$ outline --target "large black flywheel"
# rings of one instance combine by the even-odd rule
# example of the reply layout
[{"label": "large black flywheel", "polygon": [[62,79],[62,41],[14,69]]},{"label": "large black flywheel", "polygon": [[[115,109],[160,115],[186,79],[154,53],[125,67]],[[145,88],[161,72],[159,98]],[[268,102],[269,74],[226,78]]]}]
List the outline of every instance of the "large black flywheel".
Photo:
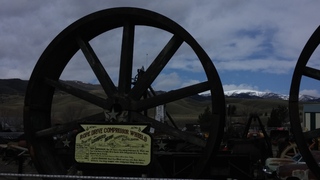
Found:
[{"label": "large black flywheel", "polygon": [[316,175],[317,179],[320,179],[320,170],[318,162],[316,161],[311,152],[307,143],[309,139],[316,138],[320,137],[320,129],[317,129],[306,132],[303,132],[301,125],[299,106],[300,104],[299,99],[300,85],[303,78],[310,78],[319,82],[320,78],[320,70],[312,67],[308,66],[308,62],[310,58],[318,46],[320,42],[320,25],[312,35],[306,44],[304,48],[301,53],[296,65],[292,79],[290,91],[289,104],[289,113],[291,126],[297,146],[310,170]]},{"label": "large black flywheel", "polygon": [[[217,72],[210,58],[190,34],[175,22],[157,13],[137,8],[113,8],[93,13],[78,20],[61,32],[47,47],[39,59],[30,78],[25,98],[24,119],[25,131],[31,155],[39,172],[46,174],[72,174],[77,171],[78,166],[74,159],[73,141],[79,130],[79,123],[104,123],[105,115],[116,117],[125,112],[125,123],[149,124],[156,132],[160,132],[167,137],[180,140],[195,147],[199,155],[191,166],[192,170],[188,173],[187,177],[201,177],[208,166],[209,161],[219,148],[223,134],[225,111],[224,95],[221,82]],[[209,136],[205,139],[192,133],[184,132],[173,119],[170,123],[161,123],[146,112],[158,106],[181,100],[207,91],[211,92],[210,106],[212,106],[213,119],[210,123]],[[166,67],[176,52],[181,48],[182,44],[189,46],[199,61],[203,69],[206,79],[184,87],[175,89],[158,94],[151,87],[153,82]],[[139,76],[133,84],[133,57],[135,46],[135,30],[139,27],[154,28],[170,34],[171,37],[158,54],[150,63],[149,68],[140,71]],[[53,105],[54,99],[60,93],[70,95],[92,105],[102,110],[68,122],[61,122],[57,125],[53,123]],[[105,33],[120,28],[122,33],[119,44],[121,45],[119,62],[118,83],[114,83],[111,72],[107,72],[108,64],[104,63],[99,57],[91,43]],[[77,53],[82,55],[87,62],[91,71],[103,89],[103,95],[89,92],[79,84],[75,85],[70,84],[60,78],[67,69],[67,64],[77,60],[72,58]],[[168,165],[161,164],[161,155],[153,155],[154,173],[148,172],[149,177],[182,177],[162,170]],[[64,143],[61,148],[57,148],[58,139]],[[109,170],[104,168],[103,173]],[[125,171],[121,173],[125,175]]]}]

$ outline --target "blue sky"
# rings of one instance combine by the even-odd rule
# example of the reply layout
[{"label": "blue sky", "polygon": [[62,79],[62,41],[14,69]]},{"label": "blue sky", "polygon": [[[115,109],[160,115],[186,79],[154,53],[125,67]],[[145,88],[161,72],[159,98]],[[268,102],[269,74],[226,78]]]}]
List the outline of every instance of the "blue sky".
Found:
[{"label": "blue sky", "polygon": [[[261,91],[268,91],[283,94],[289,94],[292,75],[297,60],[306,42],[320,23],[320,1],[306,1],[290,0],[278,1],[274,0],[268,1],[253,1],[223,0],[219,1],[205,0],[201,1],[195,0],[176,1],[168,0],[154,1],[134,0],[97,0],[93,1],[75,0],[58,0],[54,1],[40,0],[29,1],[25,0],[0,0],[0,79],[15,78],[28,80],[40,55],[57,34],[73,22],[82,17],[99,10],[115,7],[137,7],[154,11],[168,17],[182,26],[197,40],[212,60],[219,73],[225,91],[240,89],[249,89]],[[171,90],[206,80],[202,67],[188,45],[183,45],[153,84],[154,88],[158,90]],[[163,32],[150,28],[141,27],[136,29],[136,45],[134,57],[135,64],[134,68],[147,67],[152,61],[171,36]],[[119,60],[121,30],[113,30],[90,42],[102,62],[108,64],[107,71],[116,83]],[[79,80],[86,82],[95,82],[95,78],[90,70],[81,53],[77,53],[63,72],[62,79]],[[320,97],[320,89],[317,81],[304,78],[302,84],[301,93]],[[308,66],[319,69],[320,50],[316,50]]]}]

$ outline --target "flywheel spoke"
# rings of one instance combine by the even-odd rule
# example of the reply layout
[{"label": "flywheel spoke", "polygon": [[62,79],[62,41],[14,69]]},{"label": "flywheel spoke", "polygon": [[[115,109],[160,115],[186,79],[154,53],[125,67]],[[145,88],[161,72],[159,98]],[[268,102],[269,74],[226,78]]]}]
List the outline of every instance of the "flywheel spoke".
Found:
[{"label": "flywheel spoke", "polygon": [[145,99],[143,99],[135,103],[136,104],[132,107],[136,110],[139,111],[146,109],[147,109],[160,105],[175,101],[176,100],[183,99],[183,98],[198,94],[198,93],[206,91],[210,89],[210,86],[208,81],[207,81],[205,82],[204,82],[193,85],[176,90],[173,90],[166,93],[155,96]]},{"label": "flywheel spoke", "polygon": [[136,84],[132,89],[130,92],[129,96],[136,100],[140,99],[145,91],[150,87],[152,83],[166,65],[171,58],[181,45],[183,41],[179,36],[175,35],[174,35],[159,54],[153,62],[142,76],[136,83]]},{"label": "flywheel spoke", "polygon": [[[224,96],[220,79],[210,58],[192,36],[180,25],[166,17],[154,12],[137,8],[112,8],[93,13],[80,19],[63,30],[49,45],[40,57],[31,76],[25,96],[24,117],[25,133],[30,149],[34,152],[32,157],[39,173],[48,174],[64,174],[82,171],[84,175],[97,174],[101,176],[120,176],[128,173],[134,177],[139,177],[143,174],[148,174],[148,177],[199,178],[206,176],[214,153],[218,151],[222,139],[225,116],[225,105]],[[170,60],[174,61],[178,50],[183,45],[189,46],[196,56],[207,77],[203,82],[177,89],[172,89],[165,93],[158,95],[152,90],[151,86],[160,74],[166,70]],[[190,132],[182,131],[182,127],[178,126],[166,110],[170,111],[172,103],[209,90],[213,93],[211,101],[213,119],[210,123],[209,137],[204,138]],[[88,91],[84,88],[69,84],[59,78],[64,76],[63,72],[78,62],[75,56],[78,52],[82,53],[88,64],[87,68],[95,75],[103,90],[98,88],[93,91]],[[138,128],[135,124],[147,124],[156,130],[151,135],[151,141],[140,143],[130,142],[135,139],[140,140],[140,136],[124,138],[117,132],[98,132],[90,129],[101,124],[106,125],[112,124],[119,126],[123,125]],[[140,48],[135,46],[150,40],[154,42],[167,35],[171,37],[158,54],[151,53],[154,58],[145,72],[139,70],[134,83],[132,79],[133,67],[140,66],[141,62],[133,58],[139,56]],[[106,63],[119,62],[119,71],[115,78],[105,66],[105,60],[99,59],[98,52],[90,42],[100,42],[101,38],[108,41],[102,46],[108,47],[121,42],[120,59],[112,61],[107,59]],[[140,166],[141,157],[132,155],[122,150],[132,147],[134,151],[139,149],[143,146],[143,150],[150,147],[150,152],[143,154],[153,158],[147,168]],[[113,167],[111,151],[113,145],[120,148],[118,156],[122,159],[119,165],[124,168],[120,172],[106,171],[105,166]],[[85,136],[98,141],[93,141],[82,139],[78,141],[78,135],[83,132],[79,124],[92,124],[93,126],[85,129]],[[158,145],[157,138],[161,136],[171,145],[161,149],[152,148]],[[171,157],[172,152],[193,157],[181,163],[178,162],[180,158],[176,159]],[[97,158],[106,160],[101,163],[91,158],[99,152],[105,152],[103,156]],[[70,75],[67,79],[86,81],[86,77]],[[155,118],[153,111],[156,106],[170,104],[165,108],[159,108]],[[120,29],[122,30],[120,42],[114,42],[118,37],[113,35]],[[62,91],[68,94],[61,97],[55,96],[57,91]],[[193,122],[197,121],[197,116],[193,114],[187,119]],[[77,97],[66,101],[59,100],[71,96]],[[150,38],[144,33],[150,31],[154,38]],[[83,161],[77,161],[75,156],[83,156]],[[140,27],[148,27],[147,31],[140,31]],[[92,153],[86,149],[90,147],[95,148]],[[183,164],[183,168],[177,167],[176,163]],[[123,146],[128,139],[130,146]],[[171,166],[176,166],[173,172],[171,172]],[[103,136],[110,138],[107,143]],[[61,121],[61,125],[53,125]],[[134,41],[139,36],[139,42]],[[161,122],[155,119],[161,117]],[[181,124],[188,122],[180,120]],[[71,112],[74,108],[78,112]],[[172,146],[171,143],[180,143]],[[165,32],[159,34],[159,30]],[[100,52],[104,55],[108,52]],[[97,132],[94,136],[90,136],[95,132]],[[168,118],[171,122],[167,123]]]},{"label": "flywheel spoke", "polygon": [[305,67],[303,73],[305,76],[318,80],[320,80],[320,70],[309,67]]},{"label": "flywheel spoke", "polygon": [[135,29],[134,25],[128,22],[125,22],[123,29],[123,35],[121,53],[120,62],[119,81],[118,85],[118,89],[120,93],[125,94],[129,92],[131,88],[132,72],[133,55],[134,43],[134,33]]},{"label": "flywheel spoke", "polygon": [[74,96],[91,103],[105,109],[109,109],[112,105],[112,103],[107,100],[104,99],[89,93],[80,89],[75,88],[67,84],[60,81],[56,81],[51,79],[45,78],[45,83],[51,86],[68,93]]},{"label": "flywheel spoke", "polygon": [[71,131],[75,129],[78,129],[79,125],[79,123],[96,121],[94,122],[100,121],[105,118],[105,117],[104,113],[100,113],[93,115],[83,118],[62,124],[62,125],[55,126],[45,129],[38,131],[35,134],[36,137],[40,137],[51,136],[62,133],[67,133],[65,132]]},{"label": "flywheel spoke", "polygon": [[197,137],[193,135],[179,130],[175,128],[169,126],[156,120],[146,116],[144,116],[141,114],[136,112],[132,112],[132,116],[133,120],[141,122],[146,122],[151,123],[151,125],[152,127],[165,133],[184,140],[192,144],[197,145],[201,147],[205,147],[206,145],[206,141]]},{"label": "flywheel spoke", "polygon": [[300,120],[299,107],[300,106],[299,101],[299,93],[302,76],[306,76],[320,81],[320,71],[316,69],[306,66],[310,58],[320,43],[320,25],[311,36],[305,45],[300,55],[296,65],[292,79],[290,90],[289,103],[289,112],[291,127],[293,133],[295,138],[296,143],[303,158],[309,168],[313,173],[316,177],[316,179],[320,179],[319,167],[318,163],[313,156],[306,142],[306,138],[310,138],[314,137],[319,134],[319,130],[303,133]]},{"label": "flywheel spoke", "polygon": [[83,40],[81,37],[77,36],[76,39],[78,44],[86,58],[91,67],[99,81],[101,85],[108,97],[112,97],[116,91],[116,88],[108,74],[105,70],[94,51],[88,42]]}]

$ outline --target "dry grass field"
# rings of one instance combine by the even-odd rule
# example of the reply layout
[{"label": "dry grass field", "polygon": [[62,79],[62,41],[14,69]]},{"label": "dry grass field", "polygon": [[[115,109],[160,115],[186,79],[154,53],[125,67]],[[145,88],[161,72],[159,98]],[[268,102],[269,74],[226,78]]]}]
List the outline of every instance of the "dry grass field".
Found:
[{"label": "dry grass field", "polygon": [[[264,124],[266,124],[273,108],[277,108],[279,106],[288,106],[288,101],[281,100],[259,99],[249,99],[227,98],[225,103],[236,107],[235,113],[226,117],[229,121],[236,122],[246,123],[249,114],[253,113],[257,113]],[[102,109],[67,94],[59,93],[54,96],[52,107],[52,119],[56,120],[60,123],[83,117],[103,111]],[[210,101],[191,98],[186,98],[172,103],[166,104],[166,109],[179,127],[183,127],[187,124],[197,123],[198,117],[208,105],[210,107]],[[1,97],[0,110],[0,120],[6,120],[6,116],[15,117],[16,122],[14,124],[22,124],[24,97],[17,95],[13,95],[9,96]],[[4,161],[0,161],[0,173],[18,173],[18,164],[15,162],[8,164]],[[38,173],[37,172],[34,166],[24,163],[23,169],[23,173],[30,174]],[[17,177],[0,177],[0,179],[9,180],[17,179]],[[155,112],[153,108],[148,111],[149,116],[153,117]],[[40,179],[38,178],[21,178],[27,180]]]},{"label": "dry grass field", "polygon": [[[52,105],[52,119],[56,120],[60,123],[74,119],[76,119],[104,111],[103,109],[67,94],[58,93],[54,97]],[[226,104],[237,107],[235,113],[226,118],[230,119],[235,122],[247,120],[249,114],[254,113],[258,114],[263,123],[267,122],[273,108],[277,108],[279,106],[288,106],[288,101],[271,99],[250,99],[230,98],[226,98]],[[210,107],[210,101],[206,100],[199,100],[191,98],[187,98],[166,104],[166,110],[178,124],[182,126],[186,123],[196,123],[200,114],[203,113],[204,109],[208,106]],[[20,122],[15,122],[15,124],[22,124],[23,111],[24,97],[17,95],[9,95],[1,98],[2,102],[0,104],[0,119],[5,121],[6,115]],[[150,109],[148,113],[150,117],[153,117],[155,112],[154,109]]]}]

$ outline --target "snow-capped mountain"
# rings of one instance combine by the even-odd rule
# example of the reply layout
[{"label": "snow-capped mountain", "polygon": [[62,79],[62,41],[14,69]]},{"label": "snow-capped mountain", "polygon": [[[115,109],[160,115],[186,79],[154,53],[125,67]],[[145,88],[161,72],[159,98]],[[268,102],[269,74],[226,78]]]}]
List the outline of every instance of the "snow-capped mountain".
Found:
[{"label": "snow-capped mountain", "polygon": [[[269,92],[265,92],[253,90],[234,90],[230,91],[225,91],[224,93],[226,97],[235,98],[258,99],[279,99],[288,100],[290,95],[286,95]],[[15,79],[0,79],[0,95],[3,94],[23,94],[25,93],[28,82],[27,80]],[[95,90],[101,90],[101,86],[99,85],[94,84],[90,84],[78,81],[64,81],[64,83],[68,83],[67,84],[82,90],[88,91]],[[300,95],[299,98],[300,101],[309,102],[320,102],[320,97],[315,97],[308,95]],[[203,99],[208,99],[208,96],[211,96],[210,91],[207,91],[195,96],[192,98]],[[164,91],[158,91],[155,93],[159,94],[164,93]]]},{"label": "snow-capped mountain", "polygon": [[[224,93],[226,97],[232,98],[236,98],[255,99],[278,99],[287,100],[289,99],[289,95],[277,94],[278,93],[269,92],[265,92],[253,90],[233,90],[229,91],[225,91]],[[320,98],[307,95],[300,95],[299,98],[300,101],[319,102],[320,102]],[[210,96],[210,92],[205,92],[198,95],[205,96]]]},{"label": "snow-capped mountain", "polygon": [[299,100],[301,101],[316,102],[320,102],[320,98],[319,97],[315,97],[308,95],[299,95]]},{"label": "snow-capped mountain", "polygon": [[230,91],[225,91],[224,93],[226,97],[234,97],[243,98],[260,99],[279,99],[288,100],[289,96],[287,95],[278,94],[270,92],[265,92],[253,90],[232,90]]}]

